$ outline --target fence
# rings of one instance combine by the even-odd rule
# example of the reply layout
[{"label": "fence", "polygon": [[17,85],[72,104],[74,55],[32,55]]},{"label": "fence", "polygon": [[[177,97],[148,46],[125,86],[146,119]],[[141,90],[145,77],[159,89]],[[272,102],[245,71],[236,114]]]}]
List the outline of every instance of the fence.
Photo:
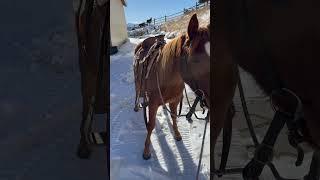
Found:
[{"label": "fence", "polygon": [[200,3],[196,2],[195,6],[189,7],[190,8],[185,8],[185,9],[181,11],[170,15],[166,15],[162,17],[156,18],[153,19],[153,24],[156,25],[161,25],[169,21],[171,21],[176,19],[184,15],[185,14],[186,14],[193,11],[210,5],[210,0],[204,3]]}]

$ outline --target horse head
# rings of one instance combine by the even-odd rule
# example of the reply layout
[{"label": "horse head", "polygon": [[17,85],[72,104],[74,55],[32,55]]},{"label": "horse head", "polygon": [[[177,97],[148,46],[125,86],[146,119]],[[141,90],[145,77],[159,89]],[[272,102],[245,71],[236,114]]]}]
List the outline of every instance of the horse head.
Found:
[{"label": "horse head", "polygon": [[199,93],[204,94],[207,99],[210,97],[210,87],[209,83],[210,77],[210,56],[207,51],[208,44],[210,40],[210,24],[206,27],[199,27],[199,24],[196,13],[191,18],[189,22],[188,29],[186,34],[184,43],[182,47],[182,56],[180,65],[181,69],[181,75],[185,82],[190,86],[193,91],[199,95]]}]

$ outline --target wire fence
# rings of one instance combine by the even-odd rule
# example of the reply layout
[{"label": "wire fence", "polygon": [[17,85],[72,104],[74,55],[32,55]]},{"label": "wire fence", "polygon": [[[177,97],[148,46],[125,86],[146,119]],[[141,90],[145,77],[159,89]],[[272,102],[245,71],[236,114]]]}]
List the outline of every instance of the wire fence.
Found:
[{"label": "wire fence", "polygon": [[161,25],[165,23],[176,19],[184,15],[194,11],[195,10],[200,9],[202,8],[210,5],[210,0],[209,1],[202,3],[195,2],[197,3],[193,6],[188,8],[184,8],[182,11],[172,14],[163,16],[163,17],[154,18],[152,23],[155,25]]}]

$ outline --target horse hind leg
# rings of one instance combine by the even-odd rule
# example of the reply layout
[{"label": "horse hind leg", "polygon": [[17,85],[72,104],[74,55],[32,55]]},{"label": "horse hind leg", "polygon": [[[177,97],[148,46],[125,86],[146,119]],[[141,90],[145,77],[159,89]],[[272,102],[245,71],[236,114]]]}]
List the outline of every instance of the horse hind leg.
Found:
[{"label": "horse hind leg", "polygon": [[[228,110],[226,121],[224,124],[223,131],[223,143],[221,161],[219,170],[222,172],[225,171],[229,154],[230,146],[231,146],[232,134],[232,120],[235,114],[235,108],[233,102],[232,104]],[[217,175],[220,177],[221,177],[221,175]]]},{"label": "horse hind leg", "polygon": [[[230,114],[229,114],[230,118],[229,120],[228,119],[228,110],[229,112],[229,113],[232,113],[231,109],[230,108],[230,104],[226,103],[227,102],[219,103],[215,101],[214,105],[212,106],[216,108],[211,109],[212,115],[213,116],[209,118],[213,120],[211,121],[210,122],[210,153],[212,154],[210,162],[211,172],[212,175],[218,175],[215,171],[215,158],[214,156],[215,152],[215,148],[217,140],[220,134],[223,127],[225,127],[226,120],[227,121],[230,121],[231,121],[231,114]],[[226,125],[226,131],[227,129],[231,128],[227,126],[230,126],[230,124]],[[225,166],[223,165],[220,167],[222,168]]]},{"label": "horse hind leg", "polygon": [[134,111],[137,112],[139,111],[139,107],[138,102],[139,94],[137,90],[136,91],[135,102]]},{"label": "horse hind leg", "polygon": [[147,160],[151,158],[150,146],[151,142],[151,136],[152,132],[155,127],[156,114],[157,112],[158,106],[153,103],[150,103],[149,108],[149,120],[147,124],[147,136],[145,141],[145,145],[143,155],[143,159]]},{"label": "horse hind leg", "polygon": [[89,135],[92,129],[92,114],[90,114],[90,108],[88,103],[89,103],[88,101],[84,100],[83,103],[82,122],[81,120],[80,133],[81,137],[80,138],[80,142],[78,146],[77,154],[79,158],[83,159],[87,159],[90,157],[92,150],[90,146],[89,137]]},{"label": "horse hind leg", "polygon": [[169,103],[169,106],[172,114],[171,115],[171,116],[173,123],[174,136],[177,141],[181,141],[182,139],[181,135],[178,129],[177,122],[177,107],[180,101],[180,98],[177,99],[177,100],[171,103]]},{"label": "horse hind leg", "polygon": [[319,180],[320,178],[320,149],[319,151],[318,149],[314,151],[311,163],[309,172],[304,178],[304,180]]}]

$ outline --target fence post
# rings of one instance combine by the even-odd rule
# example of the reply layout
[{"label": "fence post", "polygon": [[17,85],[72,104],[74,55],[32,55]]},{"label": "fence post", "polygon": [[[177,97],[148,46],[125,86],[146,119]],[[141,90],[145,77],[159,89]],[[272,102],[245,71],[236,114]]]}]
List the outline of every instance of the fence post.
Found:
[{"label": "fence post", "polygon": [[196,7],[195,5],[197,11],[198,7],[198,2],[196,2]]},{"label": "fence post", "polygon": [[165,21],[166,23],[167,16],[165,14]]}]

